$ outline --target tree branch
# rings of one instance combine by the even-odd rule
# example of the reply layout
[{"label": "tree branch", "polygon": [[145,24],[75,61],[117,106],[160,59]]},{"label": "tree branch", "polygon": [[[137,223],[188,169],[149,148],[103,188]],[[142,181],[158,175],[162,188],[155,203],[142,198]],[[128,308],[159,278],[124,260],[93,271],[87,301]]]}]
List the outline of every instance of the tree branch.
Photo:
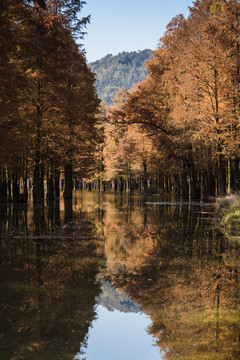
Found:
[{"label": "tree branch", "polygon": [[129,123],[126,124],[128,125],[137,124],[146,126],[145,125],[156,128],[161,131],[167,135],[174,135],[174,133],[169,131],[168,131],[162,127],[156,124],[157,123],[149,122],[140,121],[134,120],[136,121],[132,121]]}]

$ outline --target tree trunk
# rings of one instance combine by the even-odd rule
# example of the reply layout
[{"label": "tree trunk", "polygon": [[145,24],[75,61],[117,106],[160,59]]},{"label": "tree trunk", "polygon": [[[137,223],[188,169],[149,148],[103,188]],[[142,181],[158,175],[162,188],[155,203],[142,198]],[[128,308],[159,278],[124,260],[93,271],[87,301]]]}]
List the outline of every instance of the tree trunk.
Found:
[{"label": "tree trunk", "polygon": [[123,192],[124,188],[124,182],[122,177],[120,177],[119,182],[119,188],[120,192]]},{"label": "tree trunk", "polygon": [[[42,109],[41,105],[42,99],[42,87],[40,82],[38,82],[38,102],[36,106],[37,122],[36,138],[35,163],[33,179],[33,202],[36,203],[43,203],[44,201],[43,175],[43,171],[42,166],[40,163],[41,156],[40,152],[41,144],[41,137],[42,115]],[[37,56],[37,63],[40,69],[41,69],[42,64],[42,60],[41,56]]]},{"label": "tree trunk", "polygon": [[200,196],[201,200],[205,200],[206,199],[208,194],[207,193],[206,177],[206,173],[204,171],[202,174],[201,172],[200,179]]},{"label": "tree trunk", "polygon": [[238,159],[235,159],[235,182],[234,187],[237,191],[238,190],[240,189],[240,179],[239,168],[240,158],[236,158]]},{"label": "tree trunk", "polygon": [[144,192],[147,191],[147,166],[144,160],[143,166],[143,170],[144,170],[143,174],[142,187]]},{"label": "tree trunk", "polygon": [[216,195],[216,183],[217,177],[215,173],[216,172],[208,172],[207,179],[207,194],[208,196],[212,196],[215,197]]},{"label": "tree trunk", "polygon": [[13,186],[13,202],[19,202],[20,188],[19,182],[19,178],[18,174],[13,174],[12,178]]},{"label": "tree trunk", "polygon": [[218,168],[218,196],[225,196],[226,194],[226,160],[225,162],[221,154],[219,155]]},{"label": "tree trunk", "polygon": [[54,185],[55,194],[55,198],[58,199],[60,198],[60,173],[59,169],[55,169]]},{"label": "tree trunk", "polygon": [[36,161],[33,178],[33,202],[36,203],[40,203],[44,202],[44,195],[43,178],[43,173],[42,173],[40,165],[38,161]]},{"label": "tree trunk", "polygon": [[200,199],[200,190],[198,181],[196,173],[194,168],[193,167],[191,171],[190,188],[190,195],[191,199]]},{"label": "tree trunk", "polygon": [[180,194],[183,199],[188,199],[189,195],[189,184],[188,184],[186,172],[184,170],[184,173],[179,176],[181,176],[180,181],[181,186],[181,190]]},{"label": "tree trunk", "polygon": [[54,201],[55,198],[54,193],[54,179],[51,169],[49,173],[48,172],[47,187],[47,200],[50,201]]},{"label": "tree trunk", "polygon": [[114,184],[114,191],[117,191],[118,189],[118,182],[116,178],[114,180],[113,186]]},{"label": "tree trunk", "polygon": [[64,167],[65,177],[65,182],[64,195],[64,199],[72,199],[72,178],[73,180],[72,171],[72,165],[73,164],[69,163]]},{"label": "tree trunk", "polygon": [[26,176],[24,179],[24,188],[23,199],[26,204],[28,200],[28,189],[27,182],[28,180]]}]

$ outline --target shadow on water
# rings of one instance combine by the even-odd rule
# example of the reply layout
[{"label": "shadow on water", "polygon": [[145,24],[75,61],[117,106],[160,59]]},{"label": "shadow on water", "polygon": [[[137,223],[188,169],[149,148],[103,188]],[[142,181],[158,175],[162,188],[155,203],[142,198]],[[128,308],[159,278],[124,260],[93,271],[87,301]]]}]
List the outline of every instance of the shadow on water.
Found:
[{"label": "shadow on water", "polygon": [[[228,241],[216,227],[214,220],[214,206],[210,204],[176,202],[172,199],[156,199],[152,197],[123,196],[90,192],[78,192],[71,203],[61,201],[45,206],[4,206],[0,207],[1,257],[0,262],[1,296],[0,359],[73,359],[76,354],[84,353],[89,329],[96,317],[95,309],[97,302],[107,309],[121,311],[129,309],[146,313],[151,319],[151,324],[147,330],[154,339],[164,359],[236,359],[240,357],[240,291],[239,284],[240,252],[239,243]],[[129,354],[129,359],[134,359],[134,354]]]}]

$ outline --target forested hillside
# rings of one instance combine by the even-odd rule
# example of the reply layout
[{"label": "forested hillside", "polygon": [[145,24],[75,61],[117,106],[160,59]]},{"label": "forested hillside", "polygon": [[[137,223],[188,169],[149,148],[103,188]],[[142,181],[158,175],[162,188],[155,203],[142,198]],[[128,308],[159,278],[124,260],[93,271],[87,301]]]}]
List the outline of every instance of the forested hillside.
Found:
[{"label": "forested hillside", "polygon": [[144,51],[122,52],[115,56],[111,54],[106,55],[105,57],[99,60],[89,64],[89,66],[96,75],[96,85],[99,97],[108,105],[112,103],[111,99],[112,99],[117,91],[122,87],[126,87],[127,89],[131,89],[135,83],[141,82],[145,79],[147,75],[147,71],[144,65],[151,55],[151,51],[148,49],[142,50]]}]

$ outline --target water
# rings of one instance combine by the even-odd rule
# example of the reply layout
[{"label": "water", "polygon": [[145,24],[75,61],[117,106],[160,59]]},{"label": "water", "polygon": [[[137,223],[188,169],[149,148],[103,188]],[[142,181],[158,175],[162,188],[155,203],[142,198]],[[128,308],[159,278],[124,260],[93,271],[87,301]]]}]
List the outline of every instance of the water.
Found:
[{"label": "water", "polygon": [[97,308],[97,315],[98,317],[89,333],[89,339],[87,348],[85,353],[77,355],[74,360],[81,360],[85,358],[90,360],[118,360],[134,358],[140,360],[148,360],[146,359],[157,360],[162,359],[157,347],[153,345],[153,340],[148,336],[147,329],[151,323],[150,319],[143,313],[125,313],[117,310],[110,312],[104,306],[99,305]]},{"label": "water", "polygon": [[0,326],[0,360],[7,360],[56,360],[96,360],[219,359],[240,359],[240,296],[239,279],[240,251],[238,243],[226,238],[216,226],[213,204],[181,203],[173,199],[164,199],[153,197],[123,196],[90,192],[78,192],[71,203],[62,203],[46,206],[0,206],[1,253],[0,258],[1,321]]}]

